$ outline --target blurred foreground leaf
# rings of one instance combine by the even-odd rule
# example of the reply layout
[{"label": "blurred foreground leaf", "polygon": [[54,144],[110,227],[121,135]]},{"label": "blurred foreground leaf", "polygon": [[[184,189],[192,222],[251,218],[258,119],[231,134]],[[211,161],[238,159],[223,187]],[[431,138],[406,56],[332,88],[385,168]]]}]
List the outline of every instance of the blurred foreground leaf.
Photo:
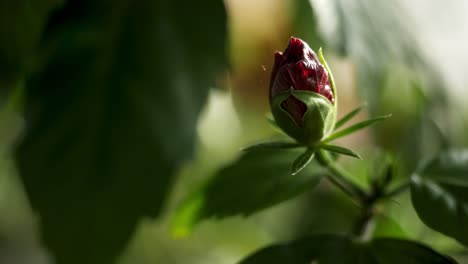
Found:
[{"label": "blurred foreground leaf", "polygon": [[16,153],[18,168],[33,207],[39,214],[43,240],[54,256],[57,264],[112,263],[125,247],[141,217],[158,215],[177,169],[192,153],[197,119],[215,75],[225,64],[225,10],[222,2],[213,0],[201,3],[189,1],[94,1],[70,0],[64,8],[53,14],[45,33],[41,47],[42,65],[27,82],[26,99],[27,129]]},{"label": "blurred foreground leaf", "polygon": [[240,262],[240,264],[307,264],[311,263],[330,264],[392,264],[396,263],[401,264],[448,264],[457,262],[442,255],[423,245],[413,242],[404,240],[387,238],[379,238],[369,242],[362,242],[354,241],[347,237],[336,235],[318,235],[294,241],[289,243],[270,246],[260,250]]},{"label": "blurred foreground leaf", "polygon": [[3,102],[8,92],[19,84],[23,78],[30,65],[36,47],[40,39],[42,30],[46,23],[49,12],[61,4],[62,0],[46,0],[42,1],[24,0],[2,0],[0,3],[0,102]]},{"label": "blurred foreground leaf", "polygon": [[411,195],[413,204],[421,220],[430,227],[453,238],[468,247],[468,150],[453,150],[442,153],[418,173],[412,176],[411,189]]},{"label": "blurred foreground leaf", "polygon": [[293,150],[264,149],[262,150],[253,150],[245,153],[237,160],[218,171],[215,176],[199,190],[191,195],[178,211],[175,219],[173,232],[178,236],[186,235],[196,223],[205,218],[214,217],[225,217],[242,214],[248,215],[290,199],[314,187],[319,181],[324,171],[314,162],[295,175],[291,175],[291,164],[300,152]]}]

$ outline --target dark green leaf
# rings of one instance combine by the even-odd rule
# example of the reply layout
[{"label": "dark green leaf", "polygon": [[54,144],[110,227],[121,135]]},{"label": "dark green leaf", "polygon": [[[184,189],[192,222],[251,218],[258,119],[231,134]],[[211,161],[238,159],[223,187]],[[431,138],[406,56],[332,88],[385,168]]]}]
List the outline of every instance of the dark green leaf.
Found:
[{"label": "dark green leaf", "polygon": [[311,164],[296,175],[292,176],[290,170],[292,162],[299,152],[295,150],[263,150],[246,152],[236,161],[218,171],[210,181],[203,185],[201,189],[191,195],[179,209],[173,224],[175,235],[184,235],[190,231],[194,224],[205,218],[212,217],[226,217],[240,214],[248,215],[290,199],[312,188],[318,183],[323,171],[317,164]]},{"label": "dark green leaf", "polygon": [[468,247],[468,150],[453,150],[442,153],[428,164],[411,178],[411,195],[413,204],[421,220],[430,227],[438,231],[456,239]]},{"label": "dark green leaf", "polygon": [[298,148],[303,146],[299,144],[294,142],[272,141],[270,142],[263,142],[248,146],[247,147],[242,149],[242,151],[250,151],[260,149],[279,149]]},{"label": "dark green leaf", "polygon": [[60,5],[62,1],[58,0],[39,1],[29,0],[2,0],[0,3],[0,100],[3,101],[7,93],[12,89],[19,86],[25,74],[31,66],[33,59],[35,49],[40,39],[43,28],[47,22],[48,14],[55,8]]},{"label": "dark green leaf", "polygon": [[292,171],[291,169],[292,175],[295,175],[305,168],[312,160],[315,154],[315,150],[313,149],[307,149],[306,151],[297,157],[294,161],[292,165]]},{"label": "dark green leaf", "polygon": [[334,145],[324,144],[325,145],[320,145],[319,147],[328,151],[337,153],[361,159],[361,158],[358,154],[351,150],[344,147]]},{"label": "dark green leaf", "polygon": [[354,117],[362,110],[364,106],[360,106],[351,111],[339,120],[337,121],[335,125],[335,129],[337,129],[341,127]]},{"label": "dark green leaf", "polygon": [[324,143],[327,142],[340,138],[365,128],[375,123],[386,119],[391,117],[392,115],[390,114],[388,115],[381,116],[367,120],[360,122],[342,130],[336,132],[331,135],[324,140],[323,141]]},{"label": "dark green leaf", "polygon": [[59,264],[110,264],[122,252],[142,217],[158,215],[179,166],[191,156],[193,151],[196,122],[216,73],[225,65],[226,14],[222,1],[211,0],[202,2],[184,1],[100,1],[69,0],[64,8],[55,13],[48,25],[40,50],[43,63],[27,82],[26,93],[27,129],[16,152],[17,165],[32,206],[38,211],[43,240]]},{"label": "dark green leaf", "polygon": [[368,242],[363,242],[355,241],[345,236],[333,235],[316,235],[311,237],[301,239],[285,244],[269,246],[256,252],[252,255],[240,262],[240,264],[307,264],[311,263],[330,264],[420,264],[450,264],[457,263],[453,260],[444,256],[421,244],[409,241],[389,238],[381,238]]}]

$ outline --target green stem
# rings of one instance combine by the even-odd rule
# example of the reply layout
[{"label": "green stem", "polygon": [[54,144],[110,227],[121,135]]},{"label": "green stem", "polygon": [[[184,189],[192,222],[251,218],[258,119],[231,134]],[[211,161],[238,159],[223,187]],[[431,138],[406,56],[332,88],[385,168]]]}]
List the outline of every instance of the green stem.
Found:
[{"label": "green stem", "polygon": [[367,236],[367,231],[370,223],[374,216],[374,203],[370,204],[365,204],[362,208],[359,216],[355,222],[353,226],[352,233],[354,236],[365,239]]},{"label": "green stem", "polygon": [[353,191],[346,185],[342,183],[337,179],[330,174],[327,174],[327,179],[340,189],[349,196],[353,198],[355,198],[355,195]]},{"label": "green stem", "polygon": [[381,186],[376,186],[367,192],[350,180],[351,176],[332,159],[328,153],[320,149],[316,154],[317,159],[319,163],[330,171],[330,175],[328,175],[328,179],[339,188],[358,202],[360,209],[360,214],[353,225],[352,232],[353,235],[362,239],[365,239],[368,234],[367,230],[375,214],[375,206],[378,201],[385,196]]},{"label": "green stem", "polygon": [[346,193],[359,201],[363,199],[367,196],[365,191],[363,190],[357,185],[349,179],[350,177],[348,172],[347,172],[332,160],[332,159],[328,153],[322,150],[316,152],[318,162],[324,167],[325,167],[332,173],[327,176],[331,182],[341,189]]},{"label": "green stem", "polygon": [[386,198],[396,196],[407,190],[410,186],[410,182],[409,181],[404,183],[392,190],[388,192],[383,196]]},{"label": "green stem", "polygon": [[366,239],[368,236],[368,227],[372,220],[375,215],[375,206],[380,199],[382,198],[382,194],[381,189],[377,188],[373,188],[370,193],[365,198],[361,200],[361,209],[360,214],[354,224],[352,232],[353,235],[362,239]]}]

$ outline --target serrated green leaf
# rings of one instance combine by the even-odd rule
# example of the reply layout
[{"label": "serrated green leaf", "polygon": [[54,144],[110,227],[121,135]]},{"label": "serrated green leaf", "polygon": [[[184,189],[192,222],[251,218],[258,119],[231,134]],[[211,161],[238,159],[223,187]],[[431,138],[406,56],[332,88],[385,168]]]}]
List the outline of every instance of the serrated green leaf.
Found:
[{"label": "serrated green leaf", "polygon": [[[42,240],[58,264],[112,264],[126,246],[141,218],[158,216],[179,166],[189,158],[193,152],[198,115],[217,74],[226,64],[225,43],[226,15],[223,2],[211,0],[201,3],[190,1],[113,1],[69,0],[63,8],[54,13],[45,31],[39,51],[42,62],[26,82],[26,131],[16,151],[16,163],[32,207],[38,212]],[[24,15],[19,19],[29,19]]]},{"label": "serrated green leaf", "polygon": [[328,151],[337,153],[361,159],[361,158],[358,154],[351,150],[344,147],[334,145],[324,144],[322,145],[319,146],[319,147]]},{"label": "serrated green leaf", "polygon": [[312,160],[315,154],[315,150],[313,149],[307,149],[307,150],[296,158],[293,163],[291,171],[292,175],[295,175],[305,168]]},{"label": "serrated green leaf", "polygon": [[240,262],[239,264],[306,264],[310,263],[331,264],[392,264],[396,263],[401,264],[453,264],[457,262],[435,251],[424,245],[415,242],[404,240],[388,238],[379,238],[366,243],[355,241],[348,237],[337,235],[317,235],[293,241],[289,243],[274,245],[261,249]]},{"label": "serrated green leaf", "polygon": [[343,137],[350,134],[374,124],[375,123],[386,119],[391,117],[392,115],[390,114],[388,115],[381,116],[367,120],[360,122],[342,130],[335,132],[328,137],[324,140],[323,139],[323,143],[329,142],[336,139]]},{"label": "serrated green leaf", "polygon": [[286,149],[303,147],[303,146],[299,144],[294,142],[278,141],[272,141],[268,142],[264,142],[251,145],[246,147],[241,150],[244,151],[250,151],[260,149]]},{"label": "serrated green leaf", "polygon": [[188,198],[177,211],[172,228],[173,233],[178,236],[184,235],[190,232],[194,225],[203,219],[213,217],[226,217],[236,215],[249,215],[292,198],[314,187],[319,181],[323,173],[323,169],[315,163],[308,166],[296,175],[291,176],[291,163],[300,152],[293,150],[262,149],[242,153],[242,156],[231,164],[221,169],[205,184],[198,190],[192,194]]},{"label": "serrated green leaf", "polygon": [[358,114],[364,107],[365,106],[360,106],[347,113],[346,115],[336,122],[335,126],[335,130],[341,127]]},{"label": "serrated green leaf", "polygon": [[414,174],[411,179],[411,196],[414,207],[418,215],[425,224],[434,229],[449,236],[454,238],[466,246],[468,246],[468,207],[468,150],[452,150],[441,153],[418,172]]}]

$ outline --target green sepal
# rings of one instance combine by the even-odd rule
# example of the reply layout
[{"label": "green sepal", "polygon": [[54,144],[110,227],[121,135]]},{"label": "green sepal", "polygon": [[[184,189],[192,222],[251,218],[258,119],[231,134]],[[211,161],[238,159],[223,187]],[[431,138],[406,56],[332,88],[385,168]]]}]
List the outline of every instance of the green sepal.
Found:
[{"label": "green sepal", "polygon": [[322,50],[322,48],[319,48],[318,53],[318,57],[321,64],[323,65],[327,72],[334,99],[334,105],[335,111],[337,111],[338,103],[338,99],[336,85],[334,80],[333,75],[328,64],[325,59]]},{"label": "green sepal", "polygon": [[269,141],[265,142],[262,142],[248,146],[240,150],[244,151],[250,151],[260,149],[286,149],[297,148],[302,147],[302,145],[295,142],[279,141]]},{"label": "green sepal", "polygon": [[381,116],[363,121],[355,124],[342,130],[335,132],[324,140],[323,139],[323,143],[329,142],[336,139],[340,138],[358,131],[367,127],[374,124],[375,123],[386,119],[391,117],[393,115],[389,114],[387,115]]},{"label": "green sepal", "polygon": [[[296,140],[301,144],[306,146],[313,147],[322,139],[327,136],[332,132],[336,118],[336,112],[334,107],[328,99],[320,94],[308,91],[291,89],[279,94],[273,98],[272,107],[272,113],[278,126],[287,134]],[[302,102],[308,107],[303,117],[303,125],[299,125],[289,113],[281,107],[281,103],[290,96],[293,96]]]},{"label": "green sepal", "polygon": [[313,149],[307,149],[307,150],[296,158],[292,165],[292,175],[296,175],[297,174],[305,168],[312,160],[315,154],[315,150]]},{"label": "green sepal", "polygon": [[337,129],[341,127],[358,114],[365,106],[366,105],[362,105],[352,110],[343,117],[337,121],[335,125],[335,129]]},{"label": "green sepal", "polygon": [[336,153],[349,156],[356,158],[361,159],[360,155],[349,149],[344,147],[340,146],[325,144],[324,145],[320,145],[319,147],[325,150]]}]

